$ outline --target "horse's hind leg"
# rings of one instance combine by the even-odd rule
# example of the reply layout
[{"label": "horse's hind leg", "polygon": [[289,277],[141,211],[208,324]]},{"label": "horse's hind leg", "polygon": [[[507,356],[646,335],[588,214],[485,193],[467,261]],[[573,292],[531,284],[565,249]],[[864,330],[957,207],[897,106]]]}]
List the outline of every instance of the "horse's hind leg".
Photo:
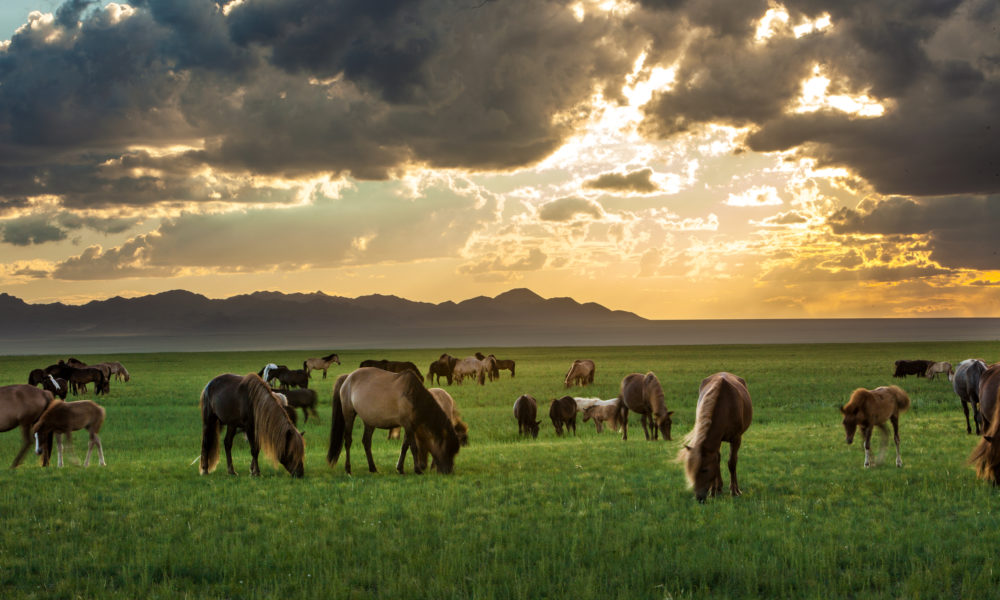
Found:
[{"label": "horse's hind leg", "polygon": [[730,442],[730,455],[728,463],[728,466],[730,474],[730,490],[732,496],[740,496],[742,493],[739,487],[737,477],[737,467],[738,453],[741,443],[741,439],[737,438]]},{"label": "horse's hind leg", "polygon": [[375,428],[366,424],[365,425],[362,440],[368,464],[369,470],[372,473],[376,473],[377,469],[374,462],[371,449],[373,435]]},{"label": "horse's hind leg", "polygon": [[893,427],[894,440],[896,448],[896,467],[902,467],[902,463],[900,451],[900,440],[898,432],[898,416],[889,417]]},{"label": "horse's hind leg", "polygon": [[63,436],[60,434],[56,434],[57,452],[57,465],[60,469],[64,466],[63,459]]},{"label": "horse's hind leg", "polygon": [[227,465],[227,472],[231,475],[236,475],[232,459],[232,450],[233,440],[236,434],[236,428],[230,424],[227,428],[226,434],[224,440],[224,447],[226,455]]},{"label": "horse's hind leg", "polygon": [[976,435],[980,435],[981,431],[985,431],[985,427],[981,428],[981,421],[979,409],[979,402],[975,399],[971,401],[973,409],[973,420],[975,424],[976,431]]},{"label": "horse's hind leg", "polygon": [[[964,412],[967,425],[967,433],[971,435],[972,431],[969,416],[969,410],[967,401],[963,397],[961,400],[962,407]],[[978,433],[978,421],[977,424],[977,435]],[[975,420],[974,416],[972,420]]]},{"label": "horse's hind leg", "polygon": [[862,431],[864,438],[864,444],[865,456],[864,467],[869,468],[871,464],[870,448],[870,444],[872,431],[872,427],[864,427]]}]

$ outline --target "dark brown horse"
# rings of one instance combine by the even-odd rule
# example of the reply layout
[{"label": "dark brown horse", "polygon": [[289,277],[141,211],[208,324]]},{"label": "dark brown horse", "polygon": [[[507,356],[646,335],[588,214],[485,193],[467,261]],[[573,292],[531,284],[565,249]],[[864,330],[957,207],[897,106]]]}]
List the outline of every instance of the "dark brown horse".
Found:
[{"label": "dark brown horse", "polygon": [[707,496],[721,493],[723,485],[721,474],[721,443],[727,441],[730,445],[730,455],[728,465],[730,476],[730,491],[733,496],[742,495],[737,480],[737,460],[742,437],[752,421],[752,404],[745,380],[729,373],[721,372],[708,377],[700,383],[694,428],[684,439],[684,444],[676,459],[683,463],[689,487],[693,487],[698,502],[704,502]]},{"label": "dark brown horse", "polygon": [[288,389],[281,393],[286,397],[289,407],[302,409],[305,422],[308,422],[309,416],[311,415],[318,420],[319,416],[316,409],[318,398],[317,391],[310,389]]},{"label": "dark brown horse", "polygon": [[537,401],[531,396],[526,394],[518,397],[513,406],[513,413],[515,418],[518,422],[518,435],[530,435],[534,438],[537,438],[541,421],[536,420],[537,412]]},{"label": "dark brown horse", "polygon": [[976,467],[977,477],[992,482],[994,486],[1000,485],[1000,402],[993,402],[988,427],[984,429],[983,436],[968,458],[968,462]]},{"label": "dark brown horse", "polygon": [[898,417],[910,407],[910,399],[904,390],[894,386],[881,386],[872,390],[858,388],[852,394],[847,404],[841,408],[847,444],[852,444],[856,430],[860,427],[864,440],[865,459],[864,464],[866,468],[871,466],[870,441],[873,429],[878,426],[883,435],[883,439],[887,436],[886,421],[891,422],[896,450],[896,467],[902,467],[898,429]]},{"label": "dark brown horse", "polygon": [[458,359],[449,355],[445,352],[435,361],[430,364],[427,376],[428,383],[432,383],[440,384],[440,379],[443,375],[450,386],[453,382],[453,372]]},{"label": "dark brown horse", "polygon": [[549,415],[555,429],[557,436],[562,436],[562,431],[564,425],[568,432],[571,428],[575,436],[576,434],[576,422],[577,404],[573,397],[568,396],[564,396],[553,400],[550,406]]},{"label": "dark brown horse", "polygon": [[98,434],[105,419],[105,408],[89,400],[82,400],[71,402],[65,402],[61,400],[54,400],[42,414],[32,428],[36,444],[35,453],[41,456],[43,467],[49,466],[53,437],[57,437],[57,467],[63,467],[63,437],[72,449],[71,435],[73,431],[86,429],[89,435],[88,450],[83,465],[87,468],[92,451],[96,447],[98,451],[99,465],[106,466],[101,440]]},{"label": "dark brown horse", "polygon": [[202,391],[199,403],[203,424],[200,474],[213,472],[219,461],[219,432],[222,425],[226,425],[225,447],[228,473],[235,476],[231,454],[232,442],[237,432],[241,430],[245,432],[250,445],[251,457],[251,475],[259,476],[258,454],[261,450],[274,461],[279,463],[294,477],[302,477],[304,470],[304,441],[301,433],[294,427],[285,410],[270,388],[257,374],[252,373],[243,377],[233,374],[222,374],[212,379]]},{"label": "dark brown horse", "polygon": [[508,359],[496,359],[497,378],[499,378],[499,370],[507,370],[510,372],[512,379],[515,375],[515,370],[516,364],[514,360]]},{"label": "dark brown horse", "polygon": [[81,367],[72,366],[67,362],[60,362],[45,368],[45,373],[66,380],[69,384],[70,390],[76,395],[81,392],[87,393],[86,385],[92,382],[95,384],[95,395],[106,394],[110,392],[109,378],[105,371],[100,368],[87,366]]},{"label": "dark brown horse", "polygon": [[351,473],[350,450],[355,418],[360,417],[364,425],[363,442],[370,473],[377,472],[371,452],[372,437],[375,429],[403,428],[404,439],[396,468],[399,473],[404,473],[403,463],[407,450],[413,448],[414,471],[420,475],[427,467],[427,455],[430,453],[439,472],[446,474],[453,472],[454,458],[461,446],[452,422],[432,395],[409,369],[395,374],[376,367],[362,367],[349,374],[343,375],[335,383],[332,404],[332,422],[327,460],[331,467],[335,465],[342,450],[345,450],[345,471]]},{"label": "dark brown horse", "polygon": [[639,413],[646,440],[658,440],[658,434],[662,433],[664,440],[671,440],[672,411],[667,411],[664,394],[658,379],[651,371],[644,375],[637,373],[630,374],[623,378],[620,389],[619,400],[620,421],[622,428],[622,439],[627,441],[628,419],[629,410]]},{"label": "dark brown horse", "polygon": [[6,432],[20,426],[22,434],[22,446],[11,464],[11,468],[17,468],[31,444],[31,428],[53,400],[52,394],[33,385],[21,384],[12,385],[0,386],[0,432]]},{"label": "dark brown horse", "polygon": [[982,373],[979,380],[978,392],[979,402],[979,418],[982,424],[982,430],[987,431],[990,427],[994,419],[995,407],[1000,404],[1000,369],[1000,362],[987,367]]}]

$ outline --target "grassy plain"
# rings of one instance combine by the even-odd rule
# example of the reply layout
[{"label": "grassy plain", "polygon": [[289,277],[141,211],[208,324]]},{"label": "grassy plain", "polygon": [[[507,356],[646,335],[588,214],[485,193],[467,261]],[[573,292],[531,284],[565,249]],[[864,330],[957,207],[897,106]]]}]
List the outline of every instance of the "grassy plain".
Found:
[{"label": "grassy plain", "polygon": [[[0,590],[5,598],[699,598],[961,598],[987,596],[1000,586],[992,538],[1000,526],[1000,501],[994,488],[976,479],[964,460],[977,440],[966,432],[960,405],[947,380],[904,380],[914,406],[901,419],[903,469],[895,468],[891,448],[883,465],[865,471],[861,445],[845,446],[837,408],[855,387],[892,383],[891,364],[900,357],[958,361],[971,356],[997,360],[1000,342],[966,343],[497,349],[498,356],[517,360],[517,376],[482,386],[448,386],[470,428],[471,445],[459,452],[454,476],[397,474],[393,470],[399,445],[377,435],[374,451],[380,474],[358,469],[353,478],[325,464],[332,381],[365,358],[412,360],[423,368],[443,350],[347,351],[325,381],[315,374],[311,385],[321,393],[321,422],[306,423],[306,478],[296,481],[264,462],[262,478],[249,478],[247,444],[239,439],[233,453],[239,476],[226,476],[224,468],[202,477],[191,463],[199,453],[198,394],[216,373],[257,371],[268,360],[293,365],[324,352],[191,353],[78,356],[87,362],[120,359],[132,372],[132,381],[97,399],[108,411],[102,437],[109,467],[81,468],[86,436],[77,434],[75,456],[65,469],[40,469],[33,454],[17,470],[0,470]],[[613,397],[624,374],[652,370],[660,377],[674,420],[674,442],[645,442],[635,415],[629,442],[579,422],[577,437],[557,438],[547,417],[537,440],[518,439],[510,407],[521,392],[539,397],[545,417],[549,400],[563,393],[562,378],[572,359],[586,357],[597,363],[595,386],[574,390],[577,395]],[[696,503],[674,458],[679,438],[692,427],[697,388],[702,377],[724,369],[748,380],[755,409],[754,421],[743,441],[739,469],[744,496]],[[52,363],[57,356],[0,357],[0,383],[22,383],[31,369]],[[8,465],[21,437],[13,431],[0,436],[0,462]],[[355,444],[355,463],[363,467],[363,450]],[[444,349],[458,356],[472,350]]]}]

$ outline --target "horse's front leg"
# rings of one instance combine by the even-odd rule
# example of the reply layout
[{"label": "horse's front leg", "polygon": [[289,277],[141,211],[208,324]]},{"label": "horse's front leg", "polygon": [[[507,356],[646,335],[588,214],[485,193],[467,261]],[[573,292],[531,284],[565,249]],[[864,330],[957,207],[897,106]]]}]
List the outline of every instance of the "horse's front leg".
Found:
[{"label": "horse's front leg", "polygon": [[370,473],[376,473],[377,471],[373,458],[371,448],[373,435],[375,428],[366,424],[365,423],[362,441],[368,463]]},{"label": "horse's front leg", "polygon": [[625,441],[627,440],[628,418],[628,409],[623,407],[621,411],[622,431],[622,440]]},{"label": "horse's front leg", "polygon": [[862,427],[862,433],[864,437],[864,444],[865,456],[864,467],[869,468],[871,463],[870,450],[870,446],[871,436],[873,429],[872,427]]},{"label": "horse's front leg", "polygon": [[740,496],[742,493],[739,487],[737,477],[737,467],[738,453],[741,443],[741,439],[738,438],[730,442],[730,448],[731,450],[728,465],[730,476],[730,490],[732,496]]},{"label": "horse's front leg", "polygon": [[63,436],[57,433],[55,436],[57,445],[57,465],[60,469],[64,466],[63,459]]},{"label": "horse's front leg", "polygon": [[[405,474],[405,459],[408,449],[416,457],[416,447],[411,448],[412,434],[407,430],[403,430],[403,439],[399,456],[396,467],[396,471],[400,474]],[[416,459],[414,459],[415,467],[416,469]]]},{"label": "horse's front leg", "polygon": [[979,402],[976,400],[972,400],[973,414],[973,420],[975,424],[976,435],[980,435],[985,428],[981,429],[981,425],[982,425],[979,412]]},{"label": "horse's front leg", "polygon": [[900,451],[900,440],[898,432],[898,416],[891,416],[890,419],[893,428],[893,432],[894,440],[896,448],[896,467],[902,467],[902,463]]},{"label": "horse's front leg", "polygon": [[231,475],[236,475],[232,459],[232,447],[236,432],[236,427],[230,424],[227,428],[224,440],[224,446],[227,463],[227,472]]},{"label": "horse's front leg", "polygon": [[31,425],[21,426],[22,436],[22,446],[13,461],[10,468],[13,469],[19,465],[31,444],[32,439],[29,430]]}]

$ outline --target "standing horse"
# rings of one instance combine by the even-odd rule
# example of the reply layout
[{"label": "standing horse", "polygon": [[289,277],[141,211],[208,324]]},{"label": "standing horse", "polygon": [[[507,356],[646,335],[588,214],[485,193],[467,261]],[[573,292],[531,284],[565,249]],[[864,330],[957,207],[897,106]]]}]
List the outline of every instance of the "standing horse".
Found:
[{"label": "standing horse", "polygon": [[926,369],[924,376],[929,379],[936,379],[938,374],[945,374],[950,381],[954,375],[954,371],[950,362],[934,362]]},{"label": "standing horse", "polygon": [[[449,385],[453,384],[453,372],[458,360],[444,352],[438,359],[430,364],[427,376],[427,381],[431,383],[440,383],[441,376],[445,376]],[[436,375],[436,381],[434,380]]]},{"label": "standing horse", "polygon": [[71,402],[65,402],[61,400],[54,400],[40,417],[31,430],[36,442],[35,451],[41,458],[43,467],[49,466],[53,435],[57,436],[57,467],[63,467],[63,436],[72,450],[71,433],[77,430],[86,429],[89,435],[88,450],[83,465],[87,468],[92,451],[96,445],[100,466],[106,466],[102,445],[98,434],[105,419],[105,408],[89,400],[82,400]]},{"label": "standing horse", "polygon": [[658,440],[658,434],[662,433],[664,440],[671,440],[671,416],[674,411],[667,411],[663,390],[656,376],[652,372],[648,372],[644,375],[635,372],[622,379],[619,397],[621,401],[619,406],[620,414],[620,420],[623,434],[622,439],[627,441],[628,417],[629,410],[639,413],[646,440]]},{"label": "standing horse", "polygon": [[537,401],[531,396],[526,394],[518,397],[513,406],[513,413],[515,418],[518,422],[518,435],[530,435],[534,438],[537,438],[541,421],[536,421],[537,411]]},{"label": "standing horse", "polygon": [[426,469],[428,451],[433,457],[436,468],[443,474],[452,473],[454,466],[454,457],[459,452],[460,445],[455,429],[445,412],[412,372],[407,370],[395,374],[375,367],[361,367],[349,374],[342,375],[335,384],[332,405],[332,422],[327,460],[331,467],[335,465],[342,450],[345,450],[345,472],[351,473],[350,452],[355,418],[360,417],[364,425],[363,442],[370,473],[377,472],[371,452],[372,435],[375,429],[391,429],[398,426],[403,428],[404,439],[396,469],[400,473],[405,472],[403,463],[407,449],[413,448],[414,470],[418,475]]},{"label": "standing horse", "polygon": [[[512,379],[515,375],[515,370],[516,364],[514,360],[508,359],[496,359],[496,366],[497,370],[507,370],[510,372]],[[497,373],[497,377],[499,377],[499,373]]]},{"label": "standing horse", "polygon": [[752,404],[745,380],[733,374],[720,372],[706,378],[700,383],[694,429],[684,437],[684,444],[676,459],[685,465],[685,473],[689,487],[693,487],[698,502],[704,502],[708,495],[714,496],[722,491],[721,462],[721,442],[730,443],[730,454],[728,465],[730,476],[730,491],[733,496],[742,495],[737,480],[737,461],[743,433],[748,429],[752,419]]},{"label": "standing horse", "polygon": [[14,385],[0,386],[0,432],[6,432],[20,426],[22,435],[22,446],[11,464],[11,468],[17,468],[31,444],[31,428],[53,400],[52,394],[33,385],[21,384]]},{"label": "standing horse", "polygon": [[981,432],[981,418],[979,414],[979,386],[982,375],[987,369],[986,363],[981,359],[974,359],[970,358],[961,362],[955,370],[952,382],[955,393],[959,396],[965,416],[967,425],[967,433],[972,433],[972,427],[969,420],[969,405],[972,405],[972,418],[975,424],[975,431],[978,436]]},{"label": "standing horse", "polygon": [[574,384],[584,386],[593,383],[595,374],[595,363],[589,359],[578,359],[573,362],[564,379],[564,384],[567,388]]},{"label": "standing horse", "polygon": [[316,408],[318,399],[317,392],[312,389],[290,389],[282,392],[286,398],[288,406],[293,409],[292,414],[294,414],[294,408],[301,408],[303,412],[304,420],[307,423],[310,415],[318,420],[319,417]]},{"label": "standing horse", "polygon": [[[460,446],[468,446],[468,426],[461,419],[460,414],[457,409],[453,398],[446,390],[439,388],[428,388],[428,390],[448,417],[454,428],[459,441]],[[389,430],[388,439],[399,439],[401,430],[400,426]]]},{"label": "standing horse", "polygon": [[199,403],[203,424],[200,474],[213,472],[219,461],[219,433],[222,425],[227,425],[227,430],[224,442],[229,474],[235,475],[231,453],[233,439],[238,431],[244,431],[250,444],[251,460],[251,475],[259,476],[258,454],[261,450],[275,462],[279,462],[293,477],[302,477],[304,470],[304,441],[301,433],[295,428],[282,405],[270,388],[259,375],[252,373],[243,377],[233,374],[222,374],[212,379],[202,391]]},{"label": "standing horse", "polygon": [[320,358],[309,358],[304,361],[303,366],[303,370],[308,374],[313,370],[323,370],[323,379],[327,379],[327,372],[330,365],[334,363],[341,365],[339,357],[335,352],[328,355]]},{"label": "standing horse", "polygon": [[567,434],[571,428],[575,436],[576,434],[576,420],[577,406],[575,400],[569,396],[564,396],[553,400],[550,406],[549,415],[555,429],[557,436],[562,436],[562,429],[565,424]]},{"label": "standing horse", "polygon": [[988,428],[984,428],[984,433],[978,444],[967,459],[969,464],[975,465],[978,478],[990,481],[996,486],[1000,485],[1000,402],[993,402]]},{"label": "standing horse", "polygon": [[852,444],[856,429],[860,427],[864,440],[865,458],[864,465],[867,469],[871,465],[870,450],[870,440],[874,427],[879,427],[883,435],[883,445],[879,460],[884,452],[884,440],[888,434],[884,423],[888,420],[892,423],[896,453],[896,467],[902,467],[898,429],[898,416],[909,409],[911,401],[905,391],[895,385],[883,386],[871,390],[860,388],[853,392],[847,404],[841,407],[847,444]]},{"label": "standing horse", "polygon": [[620,398],[605,400],[601,400],[587,407],[583,411],[583,421],[594,420],[597,433],[602,433],[605,425],[616,431],[620,428]]},{"label": "standing horse", "polygon": [[472,377],[481,385],[485,385],[486,373],[483,360],[474,356],[470,356],[457,361],[452,373],[453,380],[460,385],[465,377]]}]

